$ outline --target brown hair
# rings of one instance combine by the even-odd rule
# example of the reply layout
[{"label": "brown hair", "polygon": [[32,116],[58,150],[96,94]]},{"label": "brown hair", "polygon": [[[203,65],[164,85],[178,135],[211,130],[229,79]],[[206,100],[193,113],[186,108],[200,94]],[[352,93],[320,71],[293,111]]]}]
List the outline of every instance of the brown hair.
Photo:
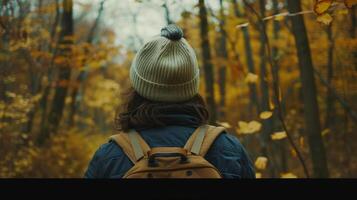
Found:
[{"label": "brown hair", "polygon": [[145,98],[141,96],[131,87],[125,95],[127,100],[122,106],[118,107],[114,122],[117,130],[123,131],[127,131],[130,129],[143,129],[148,128],[161,127],[169,125],[179,125],[177,124],[172,124],[172,122],[168,121],[166,116],[172,114],[182,114],[189,115],[194,118],[197,126],[207,123],[209,116],[209,114],[204,101],[202,97],[198,94],[189,100],[184,102],[173,103],[169,102],[162,102],[152,101]]}]

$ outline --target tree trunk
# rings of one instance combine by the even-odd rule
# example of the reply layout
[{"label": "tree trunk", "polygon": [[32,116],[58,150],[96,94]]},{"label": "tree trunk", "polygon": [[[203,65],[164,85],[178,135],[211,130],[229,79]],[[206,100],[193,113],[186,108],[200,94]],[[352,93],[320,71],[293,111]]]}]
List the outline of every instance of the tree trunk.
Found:
[{"label": "tree trunk", "polygon": [[[248,26],[247,26],[242,27],[242,28],[244,44],[246,59],[246,63],[248,68],[248,72],[254,74],[256,73],[254,63],[252,50],[251,43],[251,39],[249,33]],[[250,101],[249,108],[250,114],[252,118],[258,115],[259,113],[260,108],[260,104],[258,98],[258,96],[257,87],[255,83],[249,83],[249,93]],[[237,7],[238,9],[237,1],[233,0],[233,8]],[[235,12],[235,16],[238,17],[242,17],[241,13],[237,12]]]},{"label": "tree trunk", "polygon": [[62,117],[65,104],[65,100],[67,93],[71,71],[71,46],[73,43],[73,0],[63,0],[63,16],[61,20],[61,29],[60,42],[64,47],[59,50],[59,55],[64,57],[66,60],[58,66],[59,74],[58,80],[51,108],[48,119],[48,126],[45,127],[44,133],[39,136],[38,141],[40,145],[44,143],[47,138],[52,134],[57,132],[58,127]]},{"label": "tree trunk", "polygon": [[[71,100],[69,116],[68,123],[69,127],[72,127],[74,124],[74,116],[76,115],[81,99],[80,97],[79,99],[81,86],[83,82],[87,76],[88,71],[87,67],[85,67],[83,70],[82,69],[76,79],[76,83],[75,86],[72,91],[71,96]],[[100,4],[100,8],[99,8],[97,17],[94,23],[89,32],[87,39],[87,43],[92,44],[94,39],[95,33],[95,32],[98,26],[102,13],[103,13],[104,5],[105,0],[102,0]],[[86,59],[84,59],[82,63],[83,66],[86,66],[86,61]],[[88,53],[86,48],[85,52]]]},{"label": "tree trunk", "polygon": [[[334,45],[332,29],[332,25],[331,25],[327,27],[327,33],[329,46],[328,48],[327,67],[327,82],[330,86],[332,84],[333,74],[333,59]],[[333,126],[333,121],[334,123],[333,116],[335,116],[334,111],[334,98],[332,92],[333,91],[329,88],[327,88],[326,103],[326,109],[325,124],[324,128],[328,128]]]},{"label": "tree trunk", "polygon": [[[32,96],[36,95],[41,89],[41,85],[42,73],[35,73],[33,69],[36,65],[31,56],[26,52],[23,53],[27,55],[25,56],[24,56],[30,65],[29,66],[30,91]],[[36,103],[27,114],[27,116],[28,120],[23,129],[23,133],[29,133],[32,131],[35,114],[36,114],[38,105]],[[42,21],[43,17],[42,7],[43,5],[43,0],[39,0],[38,3],[38,16]],[[41,44],[39,45],[38,46],[38,51],[41,51],[43,45]]]},{"label": "tree trunk", "polygon": [[350,37],[352,38],[356,38],[356,27],[357,25],[356,14],[355,10],[356,12],[356,8],[357,6],[355,5],[351,8],[350,13],[351,22],[350,33]]},{"label": "tree trunk", "polygon": [[239,9],[239,7],[237,1],[238,0],[232,0],[234,12],[236,17],[241,17],[242,15]]},{"label": "tree trunk", "polygon": [[[325,149],[322,138],[319,117],[319,111],[317,101],[316,87],[315,83],[312,59],[309,44],[307,33],[304,21],[302,15],[290,16],[292,24],[292,29],[295,40],[298,56],[300,71],[300,77],[302,85],[304,107],[305,129],[308,136],[310,151],[311,156],[313,164],[313,176],[316,178],[328,178],[328,169],[327,165]],[[288,9],[290,13],[295,13],[301,11],[301,7],[300,0],[287,0],[288,4]]]},{"label": "tree trunk", "polygon": [[204,0],[199,0],[199,7],[200,27],[201,47],[204,72],[205,80],[205,87],[206,99],[210,116],[209,122],[212,123],[216,123],[216,109],[214,97],[215,97],[214,90],[214,80],[213,67],[211,57],[210,46],[208,34],[208,30],[207,11],[205,5]]},{"label": "tree trunk", "polygon": [[[279,85],[279,79],[278,72],[279,68],[278,59],[279,61],[278,54],[278,49],[276,45],[274,45],[272,49],[273,63],[274,61],[275,71],[271,73],[273,73],[277,74],[278,80],[276,80],[278,85]],[[280,26],[279,21],[275,20],[273,22],[273,37],[276,42],[279,38],[279,36]],[[274,0],[272,1],[273,5],[273,14],[275,15],[279,13],[278,2],[279,4],[278,0]]]},{"label": "tree trunk", "polygon": [[[242,28],[243,34],[244,42],[246,58],[248,69],[249,73],[256,74],[255,69],[252,51],[250,36],[248,31],[248,27],[244,27]],[[257,87],[255,83],[249,83],[250,103],[250,112],[252,116],[257,116],[259,112],[260,108],[260,105],[257,94]]]},{"label": "tree trunk", "polygon": [[224,31],[225,19],[224,10],[222,0],[220,0],[220,27],[219,42],[218,40],[219,45],[216,49],[216,53],[219,58],[220,62],[218,63],[220,64],[219,71],[219,87],[220,95],[219,112],[219,116],[222,120],[224,118],[225,114],[224,110],[225,106],[226,88],[226,74],[227,68],[226,64],[228,59],[228,56],[226,44],[226,36]]},{"label": "tree trunk", "polygon": [[[353,39],[357,38],[356,37],[356,28],[357,24],[356,13],[356,8],[357,6],[355,5],[351,8],[350,12],[351,24],[350,33],[350,37]],[[357,59],[356,60],[357,56],[357,51],[353,51],[352,53],[354,61],[354,69],[357,70],[357,63],[356,65]]]},{"label": "tree trunk", "polygon": [[[60,22],[61,17],[59,0],[55,1],[56,10],[56,14],[54,19],[54,23],[52,24],[51,35],[51,41],[48,46],[49,51],[53,54],[51,60],[47,75],[48,82],[46,86],[44,87],[42,96],[39,103],[40,103],[41,112],[40,131],[40,135],[44,135],[46,134],[47,120],[48,108],[47,110],[48,99],[51,89],[51,85],[53,81],[54,72],[55,70],[53,69],[54,65],[54,59],[56,58],[58,50],[59,43],[59,39],[57,39],[56,35],[56,30]],[[52,43],[56,43],[55,48],[52,47]]]},{"label": "tree trunk", "polygon": [[[280,163],[280,170],[283,172],[287,172],[288,165],[287,161],[286,148],[286,142],[284,141],[275,141],[277,142],[272,142],[273,146],[273,155],[279,155],[279,151],[280,153],[279,160],[275,163]],[[278,86],[280,84],[279,71],[279,60],[278,49],[276,45],[275,44],[272,48],[272,55],[275,68],[274,66],[272,73],[274,73],[277,78],[277,80],[276,81]],[[273,20],[273,38],[276,42],[279,38],[279,36],[280,26],[279,21],[275,20]],[[279,7],[278,9],[279,1],[277,0],[272,0],[273,12],[274,16],[275,15],[279,13]],[[283,103],[281,103],[281,111],[284,115],[285,111],[285,107]],[[277,121],[274,122],[276,122],[280,121],[276,118],[272,119]],[[275,102],[276,106],[278,102]]]},{"label": "tree trunk", "polygon": [[354,111],[352,106],[348,104],[346,100],[338,94],[334,88],[329,85],[322,75],[316,70],[314,68],[314,72],[318,77],[323,85],[327,87],[331,92],[332,96],[337,100],[344,109],[350,116],[352,120],[356,123],[357,123],[357,113]]},{"label": "tree trunk", "polygon": [[[269,111],[270,109],[269,100],[269,87],[267,79],[268,78],[267,73],[267,69],[266,64],[267,60],[266,49],[266,42],[267,42],[265,38],[264,31],[266,30],[265,23],[260,25],[260,56],[261,60],[260,67],[260,87],[262,96],[261,97],[261,110],[258,112]],[[272,135],[273,129],[273,122],[272,118],[269,118],[262,121],[262,132],[261,137],[262,143],[262,147],[261,151],[264,156],[269,157],[271,162],[268,162],[271,164],[270,171],[272,177],[274,177],[275,173],[275,167],[274,165],[273,156],[268,156],[268,149],[270,138],[271,133]],[[265,16],[265,0],[259,0],[260,15],[263,19]]]},{"label": "tree trunk", "polygon": [[[21,51],[22,56],[23,56],[29,65],[29,74],[30,84],[29,82],[30,89],[30,93],[33,97],[34,96],[39,92],[40,88],[40,84],[41,74],[35,72],[36,68],[38,68],[37,64],[33,59],[30,54],[30,52],[23,50],[24,51]],[[27,116],[28,120],[23,128],[22,132],[25,133],[29,133],[32,131],[33,123],[37,108],[37,105],[34,105],[27,114]]]}]

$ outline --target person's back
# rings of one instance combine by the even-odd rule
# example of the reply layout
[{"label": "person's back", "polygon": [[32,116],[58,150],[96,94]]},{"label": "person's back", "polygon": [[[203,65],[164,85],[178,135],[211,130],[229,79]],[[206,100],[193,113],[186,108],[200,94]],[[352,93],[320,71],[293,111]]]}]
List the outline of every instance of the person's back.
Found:
[{"label": "person's back", "polygon": [[[135,57],[130,70],[130,79],[132,87],[127,100],[127,104],[122,107],[123,111],[117,114],[115,121],[121,134],[138,133],[138,135],[149,148],[156,149],[171,147],[178,147],[182,150],[199,127],[206,126],[209,115],[202,98],[198,93],[199,81],[199,69],[194,51],[183,37],[182,31],[174,25],[170,25],[162,29],[161,35],[146,43],[140,50]],[[221,178],[255,178],[254,168],[245,150],[237,138],[224,131],[217,131],[209,146],[206,146],[206,152],[202,155],[207,164],[218,170]],[[127,149],[123,140],[127,138],[133,138],[122,134],[117,141],[111,140],[99,148],[93,157],[85,174],[85,178],[123,178],[126,174],[140,159],[133,159],[129,152],[135,144],[128,142]],[[209,135],[203,135],[200,142],[204,144]]]}]

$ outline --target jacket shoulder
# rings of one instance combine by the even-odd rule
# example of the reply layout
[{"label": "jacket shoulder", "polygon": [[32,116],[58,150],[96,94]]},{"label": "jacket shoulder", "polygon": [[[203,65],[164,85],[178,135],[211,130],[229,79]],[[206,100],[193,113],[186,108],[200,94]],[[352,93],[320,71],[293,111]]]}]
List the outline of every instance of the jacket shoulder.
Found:
[{"label": "jacket shoulder", "polygon": [[94,155],[85,173],[85,177],[90,178],[117,178],[122,176],[131,166],[130,160],[127,158],[122,150],[114,141],[111,140],[106,143],[101,145],[97,150]]},{"label": "jacket shoulder", "polygon": [[116,157],[122,156],[124,154],[121,148],[116,143],[116,142],[111,139],[106,143],[101,145],[98,149],[96,153],[95,153],[98,158],[98,160],[104,161],[111,158]]},{"label": "jacket shoulder", "polygon": [[208,161],[212,163],[216,167],[217,167],[225,178],[255,178],[255,174],[254,167],[251,160],[250,160],[249,156],[244,147],[240,142],[238,138],[230,134],[226,130],[219,135],[210,148],[208,152],[205,157]]},{"label": "jacket shoulder", "polygon": [[230,152],[241,153],[240,151],[241,151],[243,146],[242,145],[238,138],[232,135],[225,130],[216,138],[211,147],[212,150],[214,150],[218,151],[222,153],[228,151]]}]

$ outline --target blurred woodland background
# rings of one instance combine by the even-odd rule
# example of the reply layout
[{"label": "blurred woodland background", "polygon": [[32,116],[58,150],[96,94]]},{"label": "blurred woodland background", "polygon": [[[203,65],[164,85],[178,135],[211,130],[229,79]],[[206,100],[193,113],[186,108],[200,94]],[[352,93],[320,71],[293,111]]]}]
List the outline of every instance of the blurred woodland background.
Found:
[{"label": "blurred woodland background", "polygon": [[135,0],[0,0],[0,177],[82,177],[94,151],[114,133],[113,122],[115,111],[124,100],[119,96],[129,87],[128,72],[133,57],[140,46],[150,37],[160,33],[160,29],[167,24],[175,23],[181,26],[187,39],[196,51],[201,67],[201,93],[205,98],[211,114],[210,122],[224,125],[232,135],[236,135],[247,149],[255,165],[257,178],[357,177],[357,80],[356,0]]}]

